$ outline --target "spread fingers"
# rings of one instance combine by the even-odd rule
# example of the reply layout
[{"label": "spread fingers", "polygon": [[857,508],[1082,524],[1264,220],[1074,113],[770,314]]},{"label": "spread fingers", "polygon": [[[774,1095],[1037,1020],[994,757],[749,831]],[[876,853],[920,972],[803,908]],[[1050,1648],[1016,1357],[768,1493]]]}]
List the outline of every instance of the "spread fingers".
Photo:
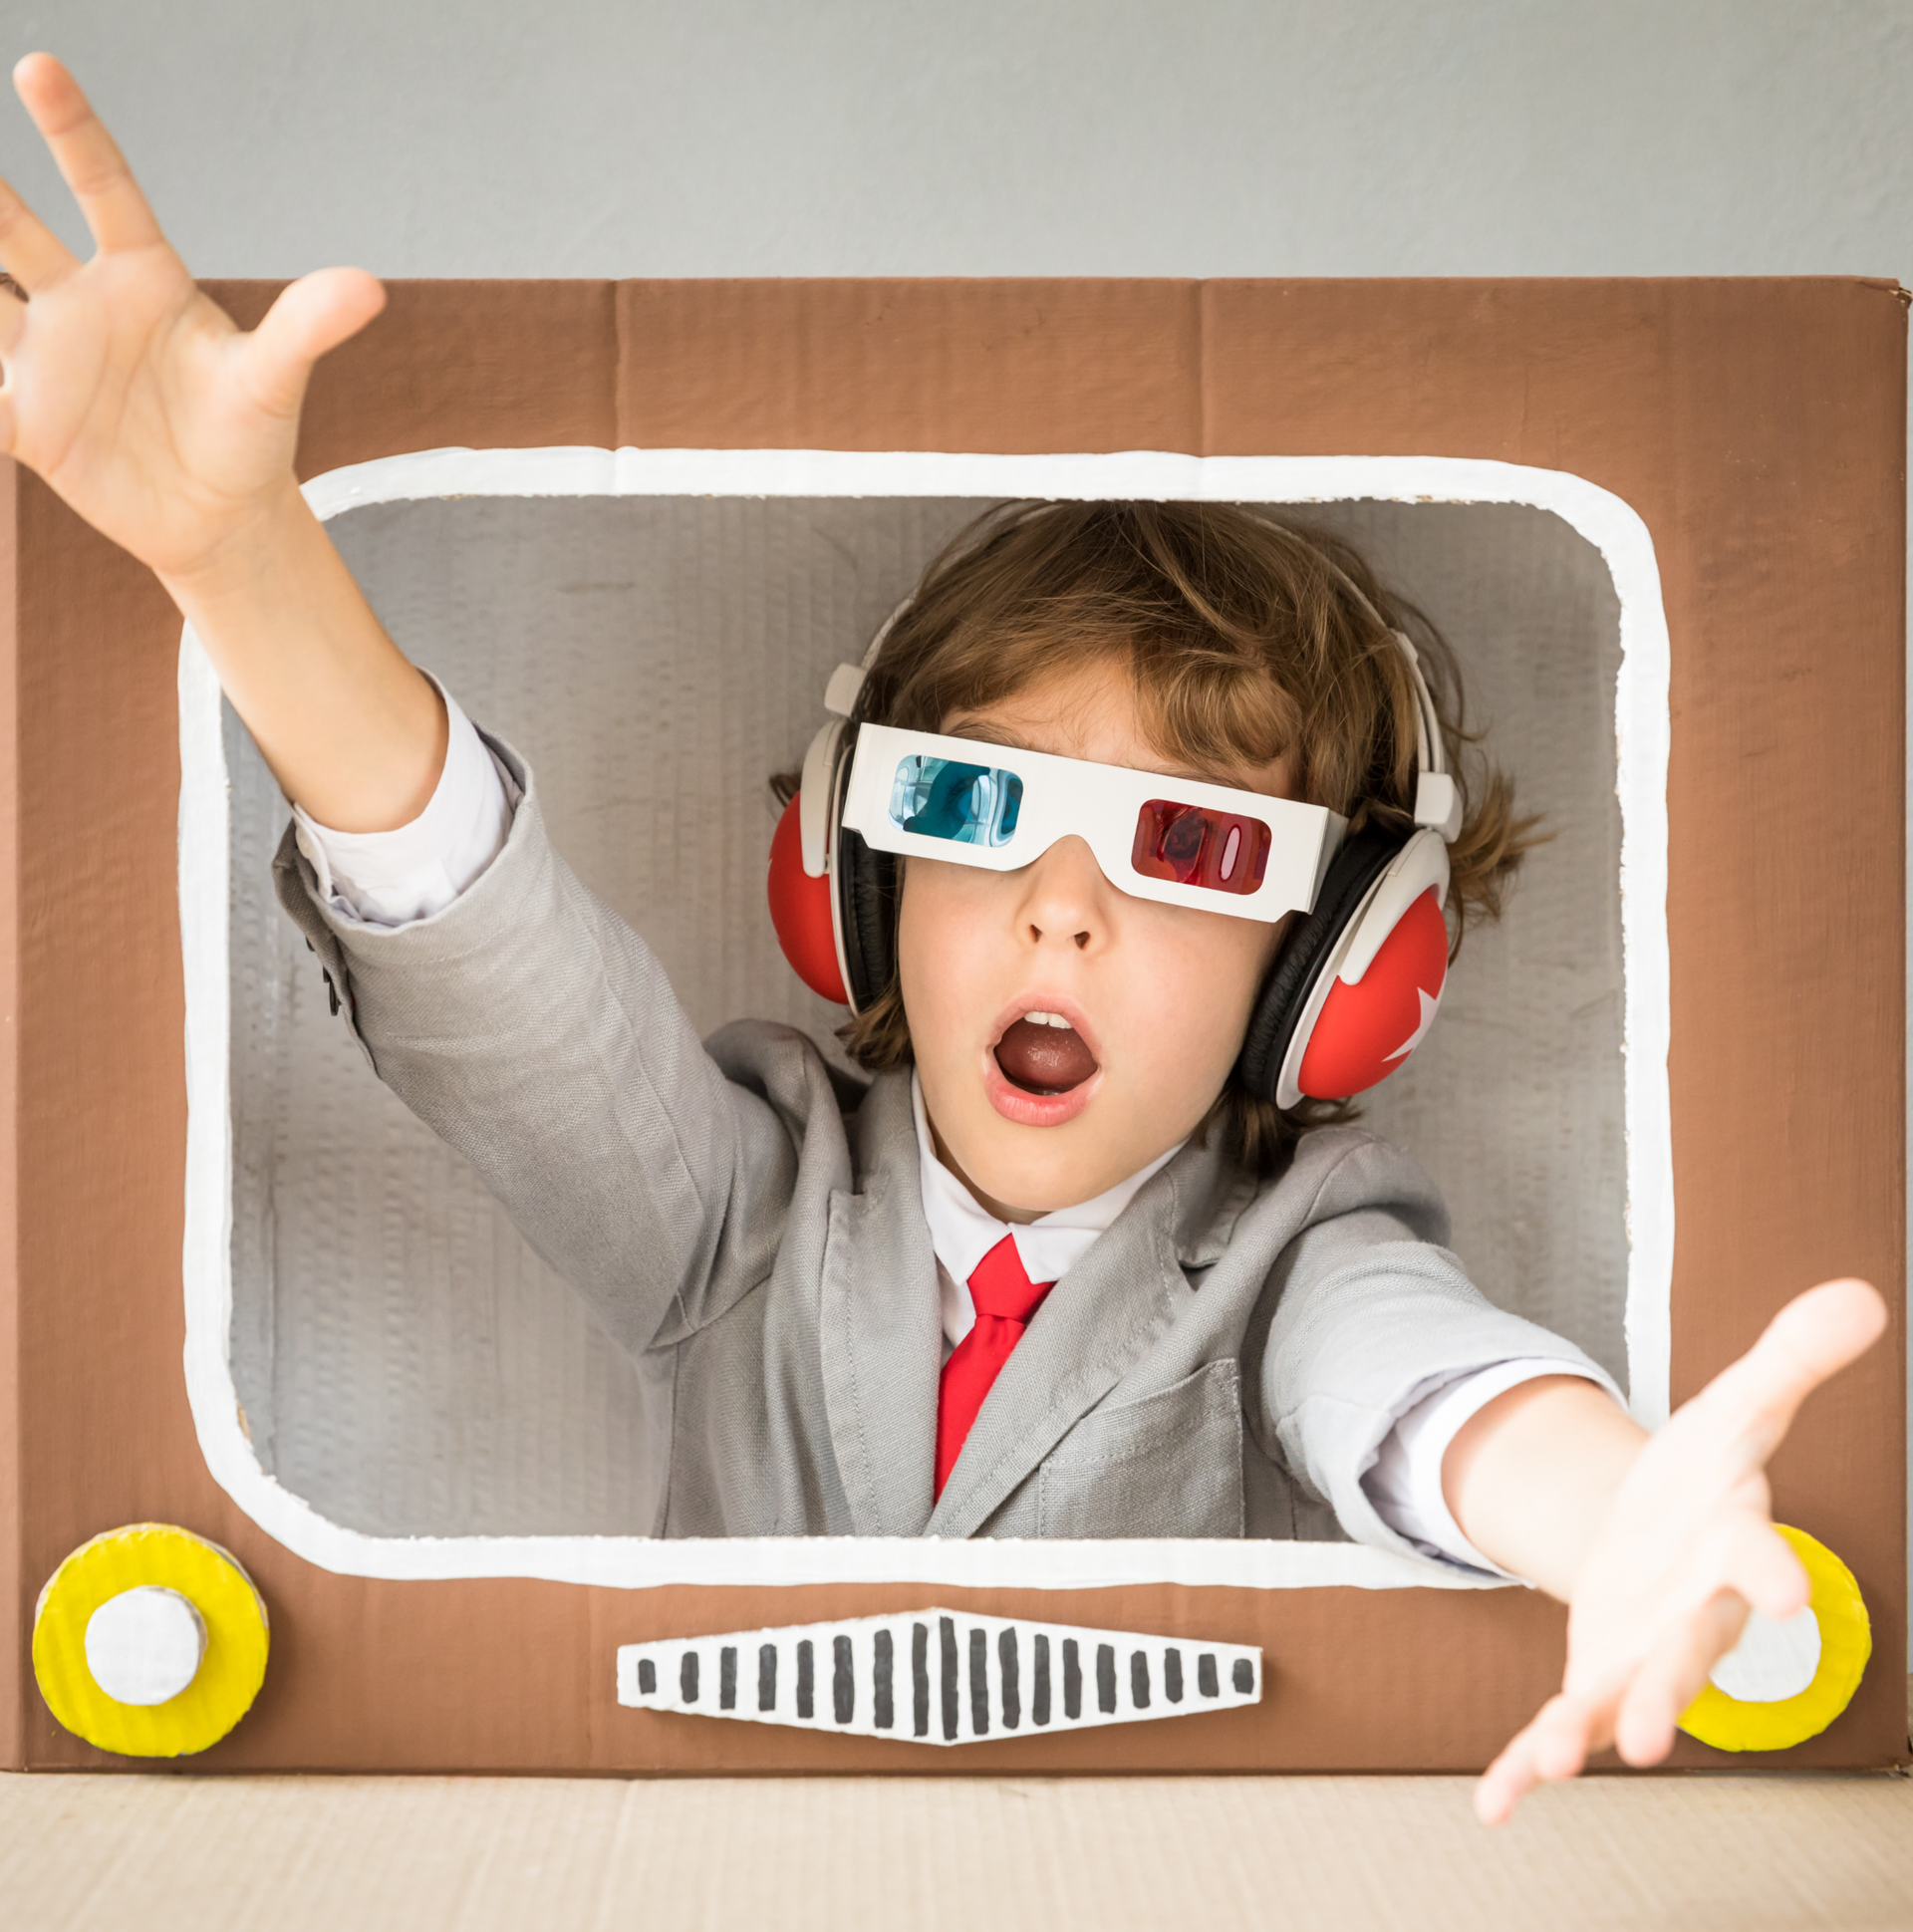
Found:
[{"label": "spread fingers", "polygon": [[1668,1630],[1651,1648],[1624,1694],[1616,1722],[1616,1745],[1623,1761],[1638,1768],[1659,1763],[1673,1747],[1679,1718],[1703,1688],[1712,1665],[1733,1646],[1746,1622],[1747,1602],[1732,1590],[1722,1590],[1697,1612]]},{"label": "spread fingers", "polygon": [[0,179],[0,265],[24,291],[44,290],[79,266],[74,257],[8,184]]},{"label": "spread fingers", "polygon": [[162,239],[159,227],[115,141],[65,68],[50,55],[31,54],[19,63],[14,72],[16,88],[79,203],[99,248],[108,251],[145,246]]}]

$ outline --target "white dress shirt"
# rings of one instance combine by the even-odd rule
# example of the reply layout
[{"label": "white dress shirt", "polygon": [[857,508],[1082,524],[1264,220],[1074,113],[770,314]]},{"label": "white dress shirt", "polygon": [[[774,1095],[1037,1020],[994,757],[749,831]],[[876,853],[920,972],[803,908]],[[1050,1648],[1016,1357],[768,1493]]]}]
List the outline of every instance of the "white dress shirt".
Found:
[{"label": "white dress shirt", "polygon": [[[295,804],[296,838],[333,908],[368,924],[394,929],[440,913],[481,875],[507,842],[511,815],[498,768],[476,731],[441,685],[449,738],[444,769],[430,800],[416,820],[389,832],[345,834],[319,824]],[[1506,1576],[1466,1537],[1445,1501],[1442,1461],[1457,1432],[1489,1401],[1519,1382],[1549,1374],[1585,1375],[1574,1363],[1537,1357],[1508,1360],[1432,1378],[1409,1391],[1362,1487],[1384,1522],[1432,1556]],[[939,1266],[940,1305],[947,1354],[975,1322],[966,1276],[1005,1234],[1011,1236],[1030,1280],[1059,1280],[1181,1144],[1092,1201],[1051,1212],[1028,1224],[1007,1225],[987,1213],[936,1156],[918,1081],[913,1073],[912,1094],[920,1148],[923,1202]]]},{"label": "white dress shirt", "polygon": [[923,1202],[939,1266],[940,1301],[947,1356],[968,1333],[976,1317],[967,1277],[1006,1234],[1012,1239],[1027,1277],[1032,1283],[1058,1281],[1119,1215],[1146,1182],[1172,1159],[1184,1143],[1178,1143],[1138,1172],[1089,1202],[1048,1213],[1027,1224],[1004,1224],[987,1212],[936,1155],[918,1077],[912,1072],[912,1103],[919,1143]]},{"label": "white dress shirt", "polygon": [[499,772],[478,734],[449,693],[434,680],[446,707],[448,730],[445,764],[433,793],[419,817],[394,830],[369,834],[344,833],[317,823],[295,803],[293,809],[298,847],[315,870],[321,893],[338,909],[369,925],[396,928],[441,913],[484,872],[506,843],[512,818]]}]

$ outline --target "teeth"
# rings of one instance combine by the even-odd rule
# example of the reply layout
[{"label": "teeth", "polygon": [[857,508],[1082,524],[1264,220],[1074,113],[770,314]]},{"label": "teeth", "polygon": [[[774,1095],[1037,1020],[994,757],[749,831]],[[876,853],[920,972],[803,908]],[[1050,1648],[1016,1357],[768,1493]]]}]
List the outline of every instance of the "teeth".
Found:
[{"label": "teeth", "polygon": [[1063,1030],[1072,1030],[1067,1019],[1060,1014],[1046,1011],[1029,1011],[1023,1017],[1026,1023],[1044,1025]]}]

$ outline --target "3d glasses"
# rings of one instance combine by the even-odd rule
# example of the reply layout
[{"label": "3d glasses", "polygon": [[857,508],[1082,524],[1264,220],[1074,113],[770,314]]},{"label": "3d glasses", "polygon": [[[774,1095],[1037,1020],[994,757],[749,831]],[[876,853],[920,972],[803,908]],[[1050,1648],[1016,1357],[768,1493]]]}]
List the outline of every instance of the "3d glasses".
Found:
[{"label": "3d glasses", "polygon": [[1193,780],[957,738],[865,723],[859,730],[840,820],[878,850],[1003,871],[1023,868],[1065,835],[1082,837],[1110,882],[1135,897],[1266,922],[1311,909],[1347,821],[1322,807]]}]

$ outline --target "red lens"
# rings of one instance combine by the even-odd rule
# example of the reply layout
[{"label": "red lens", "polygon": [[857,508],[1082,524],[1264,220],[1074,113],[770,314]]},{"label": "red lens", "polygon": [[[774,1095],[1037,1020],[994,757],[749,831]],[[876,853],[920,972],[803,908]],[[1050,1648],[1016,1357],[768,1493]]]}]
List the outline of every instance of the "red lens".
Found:
[{"label": "red lens", "polygon": [[1272,838],[1269,827],[1258,819],[1166,800],[1150,800],[1140,809],[1132,850],[1132,867],[1141,876],[1236,895],[1253,894],[1262,883]]}]

